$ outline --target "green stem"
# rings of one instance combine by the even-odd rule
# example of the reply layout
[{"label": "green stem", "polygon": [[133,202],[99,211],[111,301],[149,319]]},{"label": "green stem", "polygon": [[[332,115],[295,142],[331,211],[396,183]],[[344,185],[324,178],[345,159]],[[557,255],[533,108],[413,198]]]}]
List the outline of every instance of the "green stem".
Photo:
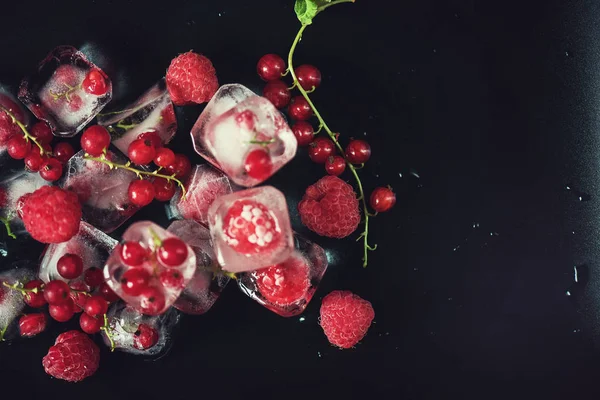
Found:
[{"label": "green stem", "polygon": [[103,317],[104,319],[104,325],[99,329],[103,330],[110,343],[111,347],[110,351],[113,352],[115,349],[115,344],[113,339],[112,336],[111,330],[108,323],[108,319],[106,314],[105,313]]},{"label": "green stem", "polygon": [[337,4],[346,3],[353,3],[356,1],[354,0],[336,0],[322,6],[318,8],[317,13],[317,14],[323,11],[329,7]]},{"label": "green stem", "polygon": [[11,117],[13,123],[15,123],[22,131],[26,139],[32,141],[40,150],[40,155],[44,156],[49,154],[44,150],[42,145],[38,142],[36,138],[31,135],[28,131],[25,125],[18,120],[13,113],[6,108],[0,104],[0,110],[4,111],[8,115]]},{"label": "green stem", "polygon": [[16,239],[17,238],[15,234],[12,231],[10,227],[9,220],[6,218],[0,217],[0,223],[1,221],[4,225],[6,229],[7,233],[8,236],[14,239]]},{"label": "green stem", "polygon": [[17,281],[17,282],[12,285],[6,282],[2,282],[3,285],[13,290],[19,291],[23,296],[27,295],[27,293],[38,293],[39,291],[39,287],[36,287],[32,289],[26,289],[24,288],[22,283]]},{"label": "green stem", "polygon": [[0,332],[0,342],[5,341],[4,336],[6,332],[7,328],[8,330],[8,325],[4,327]]}]

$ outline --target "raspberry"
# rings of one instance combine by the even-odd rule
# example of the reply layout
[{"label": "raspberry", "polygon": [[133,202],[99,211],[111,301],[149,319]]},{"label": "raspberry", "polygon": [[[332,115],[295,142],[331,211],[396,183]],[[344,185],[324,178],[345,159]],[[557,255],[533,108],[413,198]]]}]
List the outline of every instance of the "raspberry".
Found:
[{"label": "raspberry", "polygon": [[323,298],[320,310],[320,324],[330,343],[343,349],[350,348],[357,344],[366,334],[375,315],[371,303],[348,291],[334,291]]},{"label": "raspberry", "polygon": [[73,237],[78,231],[82,214],[81,207],[76,194],[72,192],[56,187],[50,186],[44,186],[27,196],[23,204],[21,214],[26,229],[35,240],[44,243],[59,243],[67,241]]},{"label": "raspberry", "polygon": [[302,200],[298,205],[298,209],[302,222],[306,227],[320,235],[335,238],[343,238],[349,235],[356,230],[360,222],[359,204],[353,188],[342,180],[334,176],[327,176],[322,178],[314,184],[308,187]]},{"label": "raspberry", "polygon": [[181,106],[195,103],[200,104],[209,101],[218,89],[218,82],[215,70],[210,60],[204,56],[190,51],[179,56],[173,59],[167,71],[166,80],[167,88],[174,104]]},{"label": "raspberry", "polygon": [[295,258],[291,258],[282,263],[258,270],[253,272],[253,275],[256,280],[257,289],[267,301],[279,305],[289,305],[303,298],[307,292],[310,285],[309,274],[309,266],[301,259]]},{"label": "raspberry", "polygon": [[264,253],[269,251],[276,246],[281,236],[275,217],[270,212],[264,205],[253,200],[244,199],[234,202],[224,218],[223,225],[224,238],[233,249],[244,254],[255,254]]},{"label": "raspberry", "polygon": [[99,367],[100,352],[97,346],[87,335],[80,331],[72,330],[59,335],[56,340],[55,345],[50,347],[47,355],[43,358],[42,363],[46,373],[58,379],[62,379],[71,382],[78,382],[94,374]]}]

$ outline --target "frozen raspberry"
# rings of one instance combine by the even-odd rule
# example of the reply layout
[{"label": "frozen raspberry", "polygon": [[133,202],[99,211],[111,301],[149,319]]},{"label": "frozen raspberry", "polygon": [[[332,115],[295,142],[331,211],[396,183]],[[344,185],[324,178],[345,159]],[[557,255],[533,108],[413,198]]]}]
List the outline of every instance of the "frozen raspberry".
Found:
[{"label": "frozen raspberry", "polygon": [[234,202],[224,218],[223,225],[224,238],[233,249],[243,254],[256,254],[268,252],[277,245],[281,235],[275,216],[262,204],[253,200],[245,199]]},{"label": "frozen raspberry", "polygon": [[348,291],[334,291],[323,298],[320,310],[320,324],[330,343],[341,348],[350,348],[357,344],[366,334],[375,315],[371,303]]},{"label": "frozen raspberry", "polygon": [[218,89],[218,82],[215,70],[210,60],[204,56],[190,51],[179,56],[173,59],[167,71],[166,80],[167,88],[174,104],[181,106],[195,103],[200,104],[209,101]]},{"label": "frozen raspberry", "polygon": [[47,324],[47,320],[45,314],[41,313],[36,313],[32,314],[26,314],[21,317],[19,321],[19,327],[20,335],[24,337],[32,337],[37,335],[45,330]]},{"label": "frozen raspberry", "polygon": [[42,363],[46,373],[58,379],[62,379],[71,382],[78,382],[94,374],[99,367],[100,352],[97,346],[87,335],[80,331],[72,330],[59,335],[56,340],[55,345],[50,347],[48,354],[43,358]]},{"label": "frozen raspberry", "polygon": [[360,222],[359,204],[355,193],[352,187],[337,177],[333,176],[327,176],[322,178],[314,184],[308,187],[302,200],[298,205],[298,210],[303,224],[311,230],[322,236],[337,238],[343,238],[349,235],[356,230]]},{"label": "frozen raspberry", "polygon": [[308,265],[301,259],[295,258],[291,258],[284,262],[273,266],[255,271],[253,273],[258,290],[266,300],[272,303],[285,306],[293,303],[303,298],[307,292],[310,285]]},{"label": "frozen raspberry", "polygon": [[49,186],[43,186],[28,196],[24,202],[21,212],[22,218],[26,229],[31,235],[36,240],[43,243],[59,243],[67,241],[73,237],[78,231],[82,214],[81,207],[76,194],[72,192],[57,187]]},{"label": "frozen raspberry", "polygon": [[158,332],[150,326],[146,324],[140,324],[137,330],[134,334],[134,340],[133,347],[142,350],[146,350],[154,346],[158,342],[159,336]]}]

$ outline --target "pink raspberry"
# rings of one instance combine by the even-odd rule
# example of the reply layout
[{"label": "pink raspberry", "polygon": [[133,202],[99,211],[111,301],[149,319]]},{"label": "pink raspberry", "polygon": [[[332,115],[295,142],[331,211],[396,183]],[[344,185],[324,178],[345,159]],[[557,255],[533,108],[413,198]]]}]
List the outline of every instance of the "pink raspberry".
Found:
[{"label": "pink raspberry", "polygon": [[366,334],[375,315],[371,303],[348,291],[334,291],[323,298],[320,310],[320,324],[330,343],[344,349],[350,348],[357,344]]},{"label": "pink raspberry", "polygon": [[27,196],[22,203],[21,215],[26,229],[35,240],[44,243],[60,243],[65,242],[72,238],[78,232],[82,213],[81,207],[76,194],[72,192],[57,187],[49,186],[43,186]]},{"label": "pink raspberry", "polygon": [[55,345],[50,347],[47,355],[43,358],[42,363],[47,374],[59,379],[65,380],[71,382],[78,382],[94,374],[99,367],[100,352],[97,346],[87,335],[80,331],[72,330],[59,335],[55,341]]},{"label": "pink raspberry", "polygon": [[308,187],[302,200],[298,205],[298,209],[302,222],[306,227],[320,235],[335,238],[343,238],[349,235],[356,230],[360,222],[359,204],[355,193],[352,187],[337,177],[333,176],[325,176],[314,184]]},{"label": "pink raspberry", "polygon": [[224,237],[228,244],[235,250],[243,254],[255,254],[266,253],[270,251],[278,245],[281,238],[281,233],[275,216],[262,204],[256,201],[248,199],[235,201],[228,211],[223,221],[223,229]]},{"label": "pink raspberry", "polygon": [[204,56],[190,51],[179,56],[173,59],[167,71],[166,80],[167,88],[174,104],[182,106],[195,103],[200,104],[209,101],[218,89],[218,82],[215,70],[210,60]]}]

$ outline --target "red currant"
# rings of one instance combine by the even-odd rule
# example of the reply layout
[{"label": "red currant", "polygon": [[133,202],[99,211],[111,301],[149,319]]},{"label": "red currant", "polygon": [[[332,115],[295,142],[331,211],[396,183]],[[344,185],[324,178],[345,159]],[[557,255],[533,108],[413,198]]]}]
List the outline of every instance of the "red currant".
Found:
[{"label": "red currant", "polygon": [[156,153],[154,159],[154,163],[158,166],[164,168],[171,164],[175,163],[175,154],[170,148],[163,147],[156,150]]},{"label": "red currant", "polygon": [[168,201],[172,198],[175,193],[176,189],[176,185],[173,181],[169,181],[160,177],[155,178],[153,183],[155,192],[155,199],[159,201]]},{"label": "red currant", "polygon": [[60,161],[54,158],[47,158],[43,163],[39,170],[39,174],[44,180],[52,182],[58,180],[62,175],[63,171],[63,167]]},{"label": "red currant", "polygon": [[141,292],[139,296],[140,300],[140,308],[144,314],[155,315],[160,314],[165,306],[166,302],[165,296],[161,290],[155,287],[147,287]]},{"label": "red currant", "polygon": [[329,175],[338,176],[340,175],[345,171],[346,163],[343,157],[339,156],[331,156],[326,159],[325,166],[326,171]]},{"label": "red currant", "polygon": [[188,250],[187,245],[180,239],[175,237],[171,237],[164,240],[158,250],[158,258],[165,266],[172,267],[179,266],[187,259],[188,255]]},{"label": "red currant", "polygon": [[121,259],[125,265],[134,267],[139,266],[148,258],[149,254],[147,249],[142,246],[139,242],[131,241],[127,241],[122,244],[121,251]]},{"label": "red currant", "polygon": [[103,127],[99,125],[95,125],[86,129],[83,133],[80,141],[82,149],[88,154],[94,157],[99,157],[109,145],[111,140],[111,137],[108,131]]},{"label": "red currant", "polygon": [[108,91],[108,87],[107,78],[103,72],[97,69],[93,69],[88,72],[82,83],[82,88],[86,93],[91,94],[98,96],[104,95]]},{"label": "red currant", "polygon": [[280,109],[286,107],[289,103],[291,99],[291,94],[289,89],[283,81],[279,80],[275,80],[266,84],[263,90],[263,96],[269,100],[276,108]]},{"label": "red currant", "polygon": [[298,81],[303,89],[308,90],[306,91],[315,89],[320,86],[321,80],[321,74],[319,70],[315,67],[311,65],[306,64],[295,68],[295,73],[297,77]]},{"label": "red currant", "polygon": [[69,100],[68,101],[68,106],[71,111],[76,112],[80,110],[83,105],[83,101],[81,97],[79,95],[75,94],[71,95]]},{"label": "red currant", "polygon": [[133,181],[129,184],[128,193],[128,197],[131,203],[139,207],[143,207],[151,203],[154,198],[155,193],[153,183],[148,180],[142,179],[138,179]]},{"label": "red currant", "polygon": [[255,149],[248,154],[245,160],[244,165],[244,171],[251,177],[263,181],[270,177],[272,173],[273,166],[270,155],[267,150],[261,149]]},{"label": "red currant", "polygon": [[28,291],[24,297],[25,303],[31,307],[35,308],[39,308],[45,305],[46,303],[44,296],[42,287],[44,284],[41,280],[37,279],[28,282],[24,284],[24,288],[29,290],[34,289],[38,289],[37,293],[32,292]]},{"label": "red currant", "polygon": [[19,134],[15,134],[7,142],[6,148],[9,155],[11,157],[18,160],[23,159],[30,153],[32,149],[31,142],[23,136]]},{"label": "red currant", "polygon": [[328,158],[334,154],[335,150],[335,146],[333,142],[328,138],[318,137],[310,144],[308,152],[310,158],[313,162],[321,164],[326,162]]},{"label": "red currant", "polygon": [[54,137],[50,127],[45,122],[41,121],[36,123],[32,126],[30,130],[30,134],[41,144],[50,144]]},{"label": "red currant", "polygon": [[137,139],[150,140],[155,149],[159,149],[159,148],[163,147],[162,139],[160,138],[159,134],[155,131],[147,131],[149,132],[145,132],[138,135]]},{"label": "red currant", "polygon": [[345,150],[346,157],[349,162],[353,164],[361,164],[367,162],[371,154],[371,150],[370,146],[367,142],[363,140],[358,139],[356,140],[351,140]]},{"label": "red currant", "polygon": [[152,347],[157,343],[159,339],[159,335],[157,331],[153,328],[146,324],[139,324],[138,328],[134,334],[134,341],[133,345],[135,349],[146,350]]},{"label": "red currant", "polygon": [[140,165],[145,165],[150,163],[154,158],[156,154],[156,150],[151,140],[147,139],[136,139],[129,144],[128,151],[128,156],[133,163]]},{"label": "red currant", "polygon": [[25,158],[24,162],[27,169],[32,172],[38,172],[45,161],[46,161],[47,157],[41,155],[39,150],[37,147],[32,149],[32,150]]},{"label": "red currant", "polygon": [[161,283],[164,287],[175,289],[182,289],[183,287],[184,280],[183,276],[179,270],[173,269],[166,269],[161,273],[159,278]]},{"label": "red currant", "polygon": [[[74,313],[79,313],[83,311],[83,308],[87,300],[88,296],[85,292],[78,292],[72,291],[70,296],[72,301],[73,301],[73,309]],[[84,287],[81,287],[81,289],[85,289]],[[83,282],[82,285],[83,286]]]},{"label": "red currant", "polygon": [[46,327],[47,323],[45,314],[41,313],[35,313],[31,314],[26,314],[22,316],[19,320],[19,329],[21,337],[32,337],[44,331]]},{"label": "red currant", "polygon": [[64,303],[56,304],[51,304],[48,309],[50,316],[54,319],[59,322],[65,322],[69,320],[73,317],[74,313],[74,306],[73,301],[69,298]]},{"label": "red currant", "polygon": [[370,205],[375,211],[380,212],[384,212],[390,210],[394,206],[396,201],[396,197],[394,193],[390,187],[377,187],[372,193],[370,197]]},{"label": "red currant", "polygon": [[67,142],[58,142],[54,147],[53,152],[53,156],[61,162],[61,163],[66,164],[71,157],[75,154],[74,148]]},{"label": "red currant", "polygon": [[59,280],[53,280],[45,284],[43,294],[44,292],[44,297],[47,302],[52,305],[56,305],[64,303],[70,301],[70,289],[67,283],[63,281]]},{"label": "red currant", "polygon": [[311,117],[313,113],[311,108],[309,104],[306,99],[302,96],[297,96],[292,98],[291,102],[288,108],[288,113],[291,118],[298,121],[306,120]]},{"label": "red currant", "polygon": [[286,67],[285,62],[281,57],[275,54],[266,54],[259,59],[257,66],[257,73],[263,80],[268,81],[279,79],[285,71]]},{"label": "red currant", "polygon": [[104,315],[108,309],[108,304],[106,300],[100,295],[96,294],[88,298],[83,308],[84,312],[92,317],[96,317]]},{"label": "red currant", "polygon": [[118,300],[119,300],[119,296],[110,288],[106,282],[104,282],[99,286],[98,291],[100,294],[107,302],[112,303]]},{"label": "red currant", "polygon": [[128,295],[133,296],[137,296],[144,290],[148,288],[148,283],[150,279],[150,275],[145,269],[139,268],[132,268],[125,272],[121,278],[120,282],[123,292]]},{"label": "red currant", "polygon": [[175,154],[175,162],[167,166],[166,169],[170,174],[176,174],[177,179],[182,179],[186,177],[191,171],[191,164],[189,160],[185,155],[181,154]]},{"label": "red currant", "polygon": [[305,121],[297,121],[291,128],[295,137],[296,137],[299,146],[306,146],[310,144],[313,140],[314,136],[314,130],[311,124]]},{"label": "red currant", "polygon": [[60,258],[57,263],[57,270],[60,276],[66,279],[74,279],[78,277],[82,274],[83,270],[83,261],[81,257],[75,254],[71,254],[67,253]]},{"label": "red currant", "polygon": [[79,320],[80,326],[83,332],[90,334],[98,333],[103,325],[103,317],[97,317],[91,316],[85,313],[82,313]]},{"label": "red currant", "polygon": [[98,286],[102,283],[104,282],[104,277],[102,272],[103,271],[98,268],[94,267],[87,269],[84,274],[84,281],[89,287],[94,288]]}]

